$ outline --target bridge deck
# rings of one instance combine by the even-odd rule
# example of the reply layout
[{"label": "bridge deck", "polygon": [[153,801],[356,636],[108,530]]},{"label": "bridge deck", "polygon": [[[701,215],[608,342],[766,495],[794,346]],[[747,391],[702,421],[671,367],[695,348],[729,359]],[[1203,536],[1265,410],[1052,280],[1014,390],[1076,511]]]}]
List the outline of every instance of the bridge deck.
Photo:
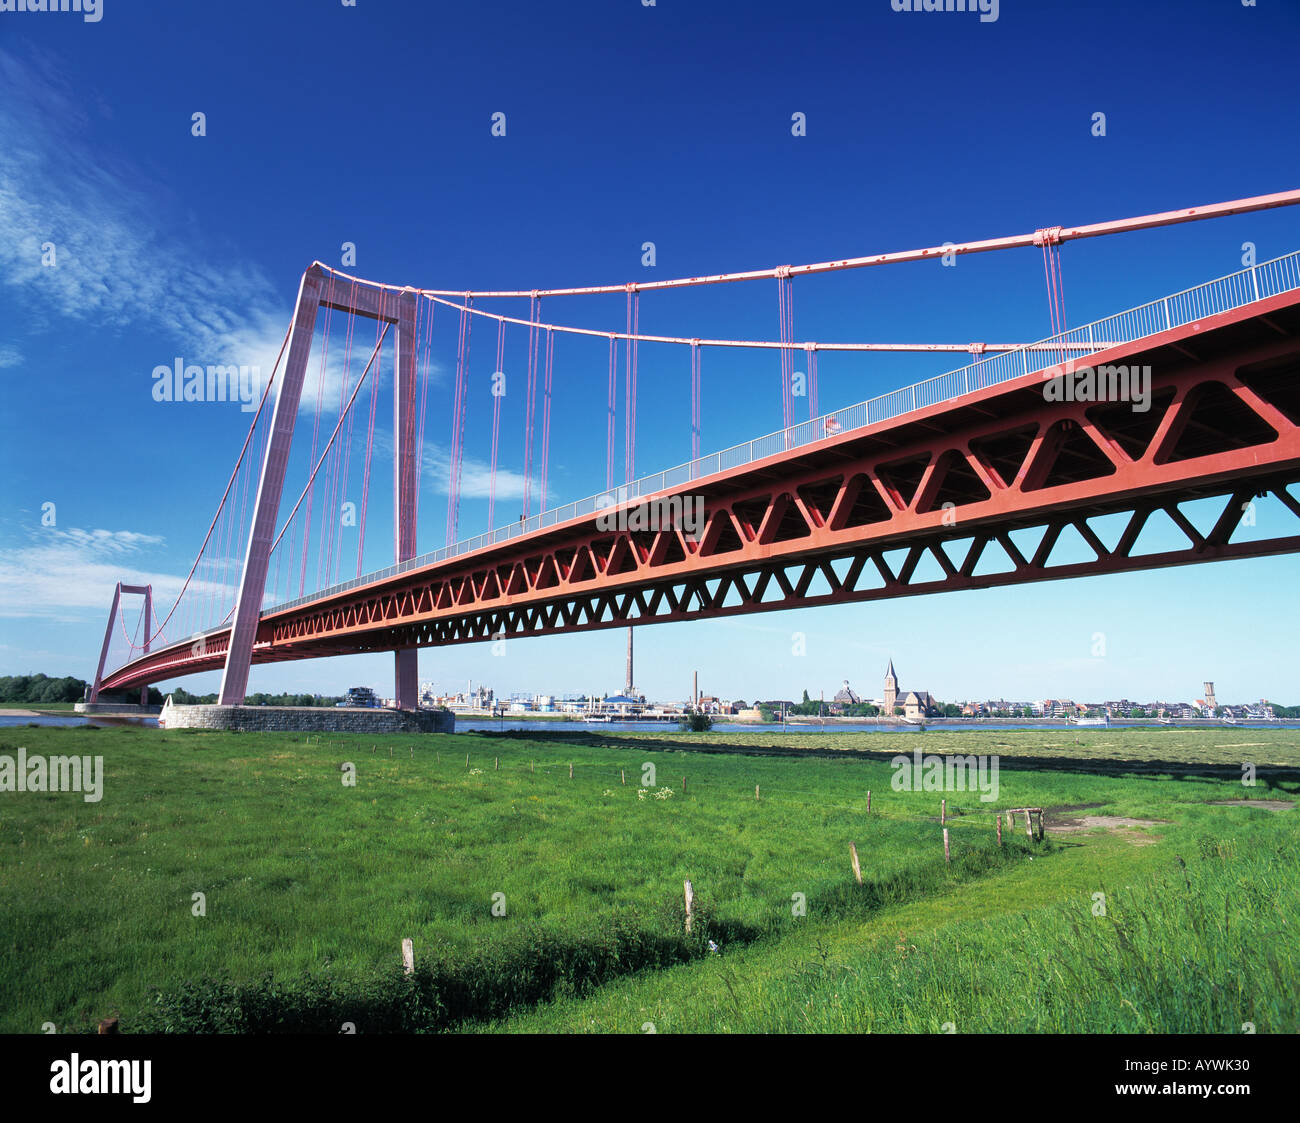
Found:
[{"label": "bridge deck", "polygon": [[[1151,409],[1135,412],[1129,403],[1045,401],[1044,382],[1074,365],[1042,367],[1043,349],[1008,352],[932,380],[637,482],[606,512],[596,496],[501,530],[266,610],[260,615],[254,663],[761,611],[1300,550],[1296,535],[1233,543],[1240,504],[1268,490],[1300,517],[1286,486],[1300,477],[1300,270],[1298,253],[1269,264],[1264,286],[1282,291],[1201,315],[1202,310],[1249,296],[1261,279],[1250,270],[1068,333],[1054,341],[1107,343],[1086,362],[1151,367]],[[106,677],[104,688],[124,688],[223,665],[230,632],[225,627],[144,655]],[[703,500],[706,530],[697,542],[674,527],[654,531],[601,529],[599,515],[688,491]],[[1188,549],[1135,557],[1131,549],[1149,514],[1164,509],[1188,536]],[[1226,497],[1225,513],[1209,534],[1197,532],[1176,504],[1212,494]],[[1052,547],[1070,526],[1098,553],[1093,562],[1051,566]],[[1099,542],[1087,519],[1119,511],[1131,512],[1129,528],[1111,549]],[[1014,529],[1043,526],[1043,544],[1026,559],[1007,535]],[[1010,569],[981,573],[981,559],[989,547],[1005,552]],[[913,579],[926,558],[942,567],[938,582]],[[966,555],[953,559],[943,544],[970,539]],[[905,552],[891,569],[887,551]]]}]

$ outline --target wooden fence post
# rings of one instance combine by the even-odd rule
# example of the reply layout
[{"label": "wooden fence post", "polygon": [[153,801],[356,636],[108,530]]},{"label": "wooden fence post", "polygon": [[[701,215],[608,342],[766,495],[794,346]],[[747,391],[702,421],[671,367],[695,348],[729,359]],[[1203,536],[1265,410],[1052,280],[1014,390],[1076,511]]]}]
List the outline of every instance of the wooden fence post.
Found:
[{"label": "wooden fence post", "polygon": [[621,782],[624,786],[626,783],[625,770],[621,769],[620,772]]},{"label": "wooden fence post", "polygon": [[946,826],[943,830],[943,839],[945,859],[946,864],[950,862],[949,832]]},{"label": "wooden fence post", "polygon": [[941,799],[941,816],[940,820],[942,826],[946,821],[946,799]]},{"label": "wooden fence post", "polygon": [[997,843],[1000,849],[1002,845],[1002,819],[1001,815],[997,815]]},{"label": "wooden fence post", "polygon": [[872,794],[870,790],[868,790],[867,793],[866,810],[869,815],[871,812],[871,802]]},{"label": "wooden fence post", "polygon": [[413,943],[410,938],[404,938],[401,942],[401,947],[404,969],[404,973],[410,976],[414,971],[414,962]]},{"label": "wooden fence post", "polygon": [[569,778],[572,779],[573,777],[573,766],[572,761],[569,766]]},{"label": "wooden fence post", "polygon": [[755,797],[756,801],[760,801],[760,785],[756,783],[755,788]]},{"label": "wooden fence post", "polygon": [[684,883],[685,915],[685,931],[688,935],[691,932],[694,913],[694,890],[691,882],[688,878]]},{"label": "wooden fence post", "polygon": [[852,866],[856,882],[860,885],[862,884],[862,878],[859,859],[855,844],[851,841],[849,845]]},{"label": "wooden fence post", "polygon": [[1026,834],[1030,841],[1033,842],[1032,812],[1026,808],[1025,813],[1025,824]]},{"label": "wooden fence post", "polygon": [[499,757],[494,758],[494,771],[499,769]]},{"label": "wooden fence post", "polygon": [[682,790],[683,795],[685,795],[687,790],[687,778],[683,775]]}]

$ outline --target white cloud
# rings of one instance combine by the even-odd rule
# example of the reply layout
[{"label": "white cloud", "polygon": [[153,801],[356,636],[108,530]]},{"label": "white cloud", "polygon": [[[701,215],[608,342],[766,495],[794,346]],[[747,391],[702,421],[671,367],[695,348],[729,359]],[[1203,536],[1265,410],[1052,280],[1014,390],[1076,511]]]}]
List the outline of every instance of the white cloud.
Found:
[{"label": "white cloud", "polygon": [[104,529],[93,530],[49,528],[41,532],[60,545],[88,552],[116,555],[132,552],[146,546],[162,544],[164,540],[159,536],[150,535],[127,531],[111,531]]},{"label": "white cloud", "polygon": [[[449,493],[450,471],[450,449],[446,446],[432,442],[425,438],[421,467],[422,491],[446,497]],[[491,492],[491,463],[465,455],[462,461],[461,497],[467,499],[487,499]],[[495,493],[497,500],[521,499],[524,493],[524,478],[522,473],[501,467],[498,463]],[[393,443],[391,430],[377,430],[375,436],[375,450],[376,462],[392,463]],[[534,481],[533,492],[537,494],[539,485]]]},{"label": "white cloud", "polygon": [[91,145],[94,121],[84,107],[88,99],[70,85],[47,56],[34,51],[24,61],[0,49],[0,181],[0,282],[13,291],[34,331],[48,330],[60,319],[82,320],[100,327],[148,326],[174,337],[183,359],[203,363],[273,363],[290,313],[259,267],[223,258],[208,245],[199,246],[189,222],[168,217],[182,210],[165,192],[137,187],[155,180],[148,169],[133,166]]},{"label": "white cloud", "polygon": [[[466,456],[462,462],[461,497],[468,499],[487,499],[491,493],[491,463]],[[450,456],[442,446],[429,447],[426,443],[424,470],[425,477],[434,481],[437,494],[447,494],[449,489],[450,471]],[[524,492],[524,478],[522,473],[497,467],[495,494],[497,500],[522,499]],[[532,489],[535,496],[539,491],[539,485],[535,481]]]},{"label": "white cloud", "polygon": [[[29,530],[23,543],[0,548],[0,617],[45,619],[60,622],[104,622],[116,583],[153,586],[155,628],[181,591],[185,577],[144,568],[134,556],[163,544],[162,537],[127,531],[44,528]],[[232,603],[235,591],[229,583],[201,578],[190,585],[190,592],[200,599],[214,593],[213,599]],[[230,574],[238,573],[238,562],[229,567]],[[214,573],[224,569],[219,565],[212,567]]]},{"label": "white cloud", "polygon": [[[12,290],[33,333],[52,330],[62,318],[100,326],[163,331],[175,344],[170,353],[141,356],[139,375],[143,386],[156,367],[183,364],[257,367],[253,401],[259,400],[284,341],[291,311],[259,266],[225,257],[197,234],[181,203],[156,186],[156,177],[92,145],[95,118],[85,109],[86,97],[66,80],[48,56],[35,52],[23,60],[0,49],[0,198],[0,284]],[[349,391],[359,377],[375,345],[374,321],[357,318],[350,347],[345,346],[343,314],[321,312],[303,389],[300,411],[325,415],[337,417],[347,357]],[[377,367],[379,391],[391,387],[394,334],[390,329]],[[22,362],[18,348],[0,345],[0,369]],[[443,365],[429,362],[429,383],[440,386],[446,376]],[[322,385],[320,367],[327,321],[331,334]],[[368,402],[368,386],[358,395],[358,407]],[[55,265],[42,263],[52,251]]]}]

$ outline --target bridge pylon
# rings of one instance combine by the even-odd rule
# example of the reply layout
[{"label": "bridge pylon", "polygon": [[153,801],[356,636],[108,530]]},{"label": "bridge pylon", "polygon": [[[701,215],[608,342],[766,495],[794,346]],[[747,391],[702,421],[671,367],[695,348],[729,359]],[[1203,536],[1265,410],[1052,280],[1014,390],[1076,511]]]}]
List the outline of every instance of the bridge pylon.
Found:
[{"label": "bridge pylon", "polygon": [[[116,584],[95,677],[89,699],[90,704],[97,702],[103,679],[103,675],[115,620],[118,614],[120,601],[123,594],[142,595],[144,599],[143,642],[142,653],[147,656],[150,652],[150,644],[152,624],[152,586],[125,585],[120,581]],[[148,685],[141,686],[140,701],[141,706],[148,704]]]},{"label": "bridge pylon", "polygon": [[[399,291],[361,281],[337,280],[317,261],[304,272],[295,308],[282,381],[275,400],[270,432],[258,482],[254,509],[218,700],[221,705],[241,705],[244,700],[265,590],[267,573],[301,393],[314,336],[317,311],[322,307],[393,324],[397,335],[396,348],[394,496],[396,562],[415,556],[418,467],[416,463],[415,324],[416,304],[413,290]],[[417,651],[410,649],[395,651],[395,696],[399,709],[415,709],[418,699]]]}]

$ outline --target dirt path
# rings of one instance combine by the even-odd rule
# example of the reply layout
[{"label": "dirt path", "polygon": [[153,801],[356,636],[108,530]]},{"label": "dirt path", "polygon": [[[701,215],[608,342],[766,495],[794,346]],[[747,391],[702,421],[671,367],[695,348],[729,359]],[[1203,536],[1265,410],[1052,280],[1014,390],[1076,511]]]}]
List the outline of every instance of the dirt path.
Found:
[{"label": "dirt path", "polygon": [[1069,836],[1100,828],[1123,833],[1133,845],[1154,845],[1159,838],[1140,833],[1135,829],[1157,826],[1169,822],[1165,820],[1151,820],[1109,815],[1090,815],[1080,816],[1064,815],[1060,813],[1089,809],[1104,805],[1095,803],[1063,806],[1046,809],[1044,817],[1044,829],[1048,833],[1060,836]]},{"label": "dirt path", "polygon": [[1156,826],[1169,821],[1140,819],[1118,816],[1085,816],[1080,818],[1065,820],[1047,824],[1045,829],[1059,833],[1073,833],[1095,828],[1124,828]]}]

